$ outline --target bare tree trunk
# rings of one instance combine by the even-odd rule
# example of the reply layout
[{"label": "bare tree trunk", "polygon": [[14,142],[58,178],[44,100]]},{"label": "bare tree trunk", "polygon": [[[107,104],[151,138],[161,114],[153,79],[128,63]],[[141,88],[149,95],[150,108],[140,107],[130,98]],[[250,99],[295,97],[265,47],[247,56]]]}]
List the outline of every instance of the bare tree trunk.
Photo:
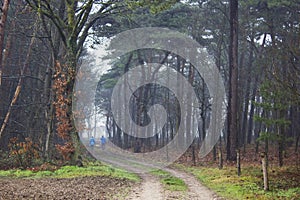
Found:
[{"label": "bare tree trunk", "polygon": [[[245,140],[249,140],[249,134],[247,134],[247,127],[249,127],[250,120],[249,122],[248,120],[250,95],[250,93],[252,77],[251,73],[253,61],[254,61],[254,48],[252,44],[250,48],[249,62],[247,72],[247,79],[245,95],[245,99],[243,112],[243,116],[242,121],[243,119],[242,126],[242,130],[241,132],[244,136],[244,152],[247,150],[245,150],[247,142],[249,143],[250,142]],[[250,136],[250,141],[251,139],[251,134]],[[250,111],[251,113],[251,109],[250,108]],[[251,106],[252,110],[253,108]],[[254,40],[253,38],[252,40]],[[253,116],[252,117],[253,119]]]},{"label": "bare tree trunk", "polygon": [[219,142],[219,147],[218,151],[219,157],[219,169],[223,169],[223,160],[222,145],[222,139],[220,135]]},{"label": "bare tree trunk", "polygon": [[[285,146],[285,138],[286,136],[284,135],[285,131],[285,129],[284,125],[279,125],[278,131],[278,135],[279,139],[278,140],[278,155],[279,163],[279,167],[282,167],[283,165],[283,159],[284,155],[283,157]],[[281,119],[285,118],[285,114],[284,110],[280,110],[279,113],[279,119]]]},{"label": "bare tree trunk", "polygon": [[28,48],[25,61],[24,60],[23,66],[20,72],[20,76],[19,77],[17,86],[15,90],[14,95],[10,103],[8,110],[6,114],[3,122],[0,129],[0,139],[8,123],[12,110],[13,107],[16,103],[20,94],[23,82],[23,76],[28,66],[29,61],[31,54],[32,49],[36,38],[35,36],[37,31],[38,25],[38,19],[37,19],[34,25],[34,29],[33,36],[31,39],[31,41]]},{"label": "bare tree trunk", "polygon": [[269,190],[269,186],[268,173],[267,158],[266,153],[263,153],[261,154],[262,164],[263,178],[264,182],[263,180],[264,184],[264,190],[267,191]]},{"label": "bare tree trunk", "polygon": [[[186,115],[187,113],[185,124],[186,122],[186,144],[190,144],[192,141],[191,123],[192,121],[192,106],[191,95],[188,91],[187,96],[187,103],[186,101],[187,108]],[[194,73],[193,69],[189,64],[189,69],[188,80],[191,85],[193,84],[194,78]]]},{"label": "bare tree trunk", "polygon": [[195,145],[193,141],[192,146],[192,157],[193,165],[196,166],[196,162],[195,149]]},{"label": "bare tree trunk", "polygon": [[248,122],[247,139],[247,144],[250,144],[252,140],[253,130],[254,115],[255,111],[255,106],[253,102],[255,101],[255,99],[257,88],[257,80],[254,84],[252,91],[251,98],[251,103],[252,101],[250,108],[249,118]]},{"label": "bare tree trunk", "polygon": [[47,130],[45,139],[45,143],[43,155],[46,159],[50,157],[51,157],[49,150],[50,144],[51,135],[53,131],[53,124],[54,108],[52,102],[51,104],[52,96],[51,88],[52,82],[51,78],[52,76],[52,71],[50,66],[49,66],[46,72],[46,75],[44,85],[44,92],[43,90],[44,96],[44,103],[47,105],[45,111],[46,128]]},{"label": "bare tree trunk", "polygon": [[240,155],[240,149],[238,148],[236,152],[237,153],[236,157],[237,155],[237,175],[240,176],[241,174],[241,170]]},{"label": "bare tree trunk", "polygon": [[237,113],[238,98],[237,94],[238,90],[238,0],[230,0],[230,34],[229,57],[229,82],[230,86],[229,90],[228,109],[228,131],[227,138],[228,136],[227,145],[227,160],[236,160],[236,151],[238,143],[238,139]]},{"label": "bare tree trunk", "polygon": [[297,133],[295,148],[295,152],[298,152],[299,143],[300,139],[300,134],[298,130]]},{"label": "bare tree trunk", "polygon": [[216,161],[217,157],[217,155],[216,144],[213,148],[213,161]]},{"label": "bare tree trunk", "polygon": [[[3,64],[2,66],[2,63],[3,55],[4,37],[5,28],[7,17],[9,6],[10,0],[4,0],[3,3],[2,10],[1,8],[2,13],[0,21],[0,87],[2,83]],[[1,137],[1,133],[0,131],[0,135]]]}]

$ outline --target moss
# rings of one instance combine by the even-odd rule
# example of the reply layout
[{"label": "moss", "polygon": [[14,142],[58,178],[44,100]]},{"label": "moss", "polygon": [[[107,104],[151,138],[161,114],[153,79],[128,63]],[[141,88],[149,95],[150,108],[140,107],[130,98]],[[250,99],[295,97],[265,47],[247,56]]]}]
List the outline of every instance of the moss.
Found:
[{"label": "moss", "polygon": [[[210,167],[191,167],[186,169],[195,175],[203,184],[212,189],[219,195],[228,199],[255,199],[260,200],[264,199],[268,200],[279,199],[299,199],[300,195],[300,187],[294,185],[290,182],[286,181],[286,176],[280,176],[279,173],[273,173],[275,174],[270,176],[270,186],[271,190],[266,193],[263,189],[262,175],[259,166],[251,166],[247,167],[244,167],[242,173],[240,177],[236,175],[236,167],[226,167],[220,171],[218,168]],[[291,168],[287,169],[280,169],[286,172],[291,170]],[[276,184],[281,183],[281,188]]]},{"label": "moss", "polygon": [[110,166],[97,163],[91,163],[89,166],[89,163],[86,167],[68,166],[64,166],[52,172],[53,171],[43,171],[21,170],[0,170],[0,177],[15,178],[28,178],[26,177],[35,178],[41,178],[45,177],[56,178],[69,178],[89,176],[109,176],[118,178],[122,178],[134,181],[139,181],[140,179],[137,175],[117,168],[114,168]]},{"label": "moss", "polygon": [[168,172],[161,170],[154,170],[150,172],[157,176],[159,176],[161,182],[166,190],[175,191],[187,191],[187,186],[184,181],[179,178],[173,176]]}]

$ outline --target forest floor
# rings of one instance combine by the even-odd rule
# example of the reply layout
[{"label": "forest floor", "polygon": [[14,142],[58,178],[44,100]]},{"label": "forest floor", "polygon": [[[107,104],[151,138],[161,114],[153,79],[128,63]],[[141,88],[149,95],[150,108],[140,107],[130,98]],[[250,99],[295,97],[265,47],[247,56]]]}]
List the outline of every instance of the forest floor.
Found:
[{"label": "forest floor", "polygon": [[217,195],[210,190],[204,186],[192,175],[177,169],[166,168],[162,170],[169,172],[173,176],[178,178],[184,181],[184,182],[187,187],[187,191],[173,191],[165,189],[159,179],[154,175],[147,173],[139,174],[142,179],[141,185],[135,186],[130,195],[125,199],[130,200],[170,200],[174,199],[195,200],[217,200],[222,198],[217,197]]},{"label": "forest floor", "polygon": [[68,199],[120,199],[119,197],[125,196],[133,183],[124,179],[118,179],[109,177],[101,176],[92,176],[88,177],[66,178],[37,178],[39,179],[27,178],[9,179],[5,178],[0,180],[0,199]]},{"label": "forest floor", "polygon": [[141,178],[141,182],[136,182],[130,181],[124,178],[115,178],[107,176],[93,176],[70,178],[0,178],[0,199],[111,199],[142,200],[166,200],[176,199],[197,200],[220,199],[211,191],[202,185],[191,175],[187,173],[176,169],[166,168],[165,170],[174,176],[183,180],[188,187],[187,191],[173,191],[165,189],[158,176],[146,172],[138,174]]},{"label": "forest floor", "polygon": [[[175,199],[198,200],[204,200],[221,199],[210,190],[206,187],[201,184],[191,173],[185,172],[176,168],[164,167],[151,163],[148,159],[145,163],[142,156],[139,160],[136,156],[133,158],[125,154],[119,154],[118,152],[110,151],[100,151],[99,149],[95,149],[92,151],[98,155],[101,160],[132,172],[138,174],[141,179],[141,183],[134,187],[129,195],[126,199],[131,200],[156,200]],[[154,170],[158,170],[161,169],[169,174],[169,178],[175,177],[179,180],[183,181],[183,184],[188,188],[184,191],[172,190],[166,189],[165,185],[161,183],[163,181],[158,177],[151,173]],[[166,184],[175,184],[170,182]]]},{"label": "forest floor", "polygon": [[[245,199],[268,200],[293,200],[300,199],[300,157],[299,150],[297,153],[294,146],[287,147],[284,153],[283,166],[279,167],[277,145],[274,144],[269,146],[269,165],[268,169],[269,185],[269,191],[263,191],[264,186],[262,170],[260,152],[265,152],[262,144],[259,148],[257,152],[255,152],[255,145],[248,145],[245,149],[241,149],[241,174],[239,177],[237,174],[236,162],[226,161],[226,154],[223,154],[223,168],[219,170],[219,162],[218,153],[214,160],[213,151],[204,158],[200,158],[197,156],[194,162],[192,149],[189,149],[180,159],[176,161],[176,167],[193,174],[204,185],[208,187],[221,196],[227,199]],[[195,155],[198,155],[198,151],[195,151]],[[226,152],[224,148],[221,152]]]},{"label": "forest floor", "polygon": [[[242,174],[239,178],[236,174],[234,163],[224,162],[224,170],[219,170],[217,166],[217,160],[213,162],[212,153],[203,159],[197,158],[195,167],[193,163],[191,151],[186,152],[175,164],[161,170],[164,173],[168,173],[167,178],[176,177],[182,181],[186,189],[180,190],[174,190],[167,187],[169,183],[171,187],[174,182],[163,182],[162,176],[154,173],[150,170],[142,172],[137,171],[130,173],[120,169],[101,164],[102,163],[84,167],[66,166],[54,171],[38,171],[24,170],[0,171],[0,199],[97,199],[154,200],[170,200],[177,199],[192,200],[223,199],[217,195],[232,199],[298,199],[300,190],[299,163],[299,155],[291,151],[287,151],[285,160],[286,166],[282,168],[275,167],[278,165],[275,151],[270,153],[270,177],[271,191],[267,192],[263,192],[262,178],[259,155],[254,153],[249,149],[242,157]],[[135,171],[130,167],[133,161],[127,159],[127,166],[123,163],[124,166],[118,166],[129,171]],[[207,186],[214,189],[218,195],[206,187]],[[119,157],[111,162],[119,161]],[[201,185],[200,179],[206,186]],[[141,163],[134,163],[137,165]]]}]

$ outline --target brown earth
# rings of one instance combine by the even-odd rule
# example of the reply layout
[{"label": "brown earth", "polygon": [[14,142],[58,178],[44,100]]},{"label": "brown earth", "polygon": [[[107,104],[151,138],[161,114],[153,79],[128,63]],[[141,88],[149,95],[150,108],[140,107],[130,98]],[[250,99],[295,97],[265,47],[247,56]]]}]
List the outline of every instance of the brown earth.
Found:
[{"label": "brown earth", "polygon": [[9,179],[5,178],[0,178],[0,199],[71,199],[97,199],[101,200],[106,199],[112,199],[119,200],[123,199],[130,200],[169,200],[174,199],[197,200],[201,200],[218,199],[215,194],[205,187],[200,184],[193,176],[184,172],[174,169],[169,168],[165,170],[185,181],[188,187],[188,191],[184,192],[177,192],[164,190],[162,185],[158,177],[149,173],[140,173],[139,175],[142,181],[137,183],[134,183],[125,179],[121,179],[117,178],[96,176],[58,179],[60,178],[21,178],[17,179],[13,178]]},{"label": "brown earth", "polygon": [[133,183],[127,180],[123,179],[119,179],[107,177],[91,176],[92,177],[87,177],[67,178],[63,179],[51,178],[45,178],[31,179],[27,178],[17,179],[0,179],[0,199],[6,200],[13,199],[96,199],[100,200],[107,199],[123,199],[128,194],[129,190]]}]

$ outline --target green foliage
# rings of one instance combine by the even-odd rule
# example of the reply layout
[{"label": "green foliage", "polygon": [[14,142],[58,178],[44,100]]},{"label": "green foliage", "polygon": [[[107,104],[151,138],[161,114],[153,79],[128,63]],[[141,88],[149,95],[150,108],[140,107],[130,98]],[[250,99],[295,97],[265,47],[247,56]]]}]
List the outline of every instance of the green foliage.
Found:
[{"label": "green foliage", "polygon": [[143,7],[144,8],[148,8],[151,12],[153,14],[169,9],[171,6],[180,1],[176,0],[141,0],[137,1],[127,0],[126,3],[129,9],[130,8],[132,10]]},{"label": "green foliage", "polygon": [[103,85],[105,89],[110,89],[114,87],[116,85],[117,81],[118,80],[114,79],[111,78],[106,80],[105,81],[104,85]]},{"label": "green foliage", "polygon": [[294,1],[288,0],[270,0],[266,1],[256,0],[250,0],[246,1],[241,1],[241,5],[245,6],[246,5],[250,5],[259,6],[259,4],[263,4],[263,3],[267,4],[264,6],[268,6],[268,8],[278,7],[287,6],[291,6],[296,3],[292,2]]},{"label": "green foliage", "polygon": [[34,176],[34,177],[39,178],[45,177],[49,177],[53,176],[53,172],[51,171],[39,171],[35,173]]},{"label": "green foliage", "polygon": [[165,189],[173,191],[186,191],[187,189],[187,187],[184,181],[179,178],[173,176],[169,173],[165,171],[161,170],[152,170],[151,173],[160,177],[161,182],[164,186]]},{"label": "green foliage", "polygon": [[256,139],[258,140],[256,141],[263,141],[267,140],[274,141],[278,140],[278,136],[275,134],[268,132],[260,132],[260,137]]},{"label": "green foliage", "polygon": [[187,190],[187,186],[186,186],[184,181],[176,177],[170,176],[167,177],[162,179],[161,182],[165,185],[166,189],[173,191],[185,191]]},{"label": "green foliage", "polygon": [[0,170],[0,177],[18,178],[30,177],[34,176],[35,173],[33,171],[29,170],[22,170],[19,169],[15,170]]},{"label": "green foliage", "polygon": [[261,132],[259,138],[256,140],[261,141],[265,141],[269,140],[274,141],[282,141],[287,139],[283,137],[284,133],[279,132],[280,128],[282,130],[292,123],[284,117],[286,116],[277,115],[280,113],[285,113],[288,108],[290,103],[288,99],[288,94],[281,88],[277,86],[275,82],[268,80],[261,84],[260,91],[262,98],[262,102],[254,102],[255,106],[262,109],[264,114],[262,115],[258,115],[254,116],[254,120],[258,121],[265,125],[268,129],[268,132]]},{"label": "green foliage", "polygon": [[68,166],[64,166],[54,171],[35,171],[34,169],[30,170],[0,170],[0,177],[17,178],[23,178],[27,177],[34,178],[41,178],[45,177],[58,178],[70,178],[90,176],[109,176],[119,178],[123,178],[134,181],[138,181],[140,180],[138,176],[132,173],[130,173],[124,170],[116,168],[96,162],[97,163],[89,163],[86,167]]},{"label": "green foliage", "polygon": [[[186,170],[191,171],[202,183],[215,191],[219,195],[228,199],[237,199],[235,200],[244,199],[272,200],[279,199],[298,199],[300,192],[300,187],[298,186],[293,187],[290,182],[282,182],[283,178],[282,175],[276,174],[272,176],[271,189],[268,193],[263,190],[263,186],[261,170],[259,166],[247,166],[243,168],[244,173],[239,177],[236,175],[236,171],[235,167],[227,167],[221,170],[217,168],[209,167],[191,167]],[[278,183],[281,183],[279,188]],[[293,173],[297,173],[295,170]],[[276,167],[275,171],[278,169]]]},{"label": "green foliage", "polygon": [[15,171],[14,175],[19,178],[20,177],[30,177],[34,175],[34,172],[30,170],[21,170],[19,169]]}]

